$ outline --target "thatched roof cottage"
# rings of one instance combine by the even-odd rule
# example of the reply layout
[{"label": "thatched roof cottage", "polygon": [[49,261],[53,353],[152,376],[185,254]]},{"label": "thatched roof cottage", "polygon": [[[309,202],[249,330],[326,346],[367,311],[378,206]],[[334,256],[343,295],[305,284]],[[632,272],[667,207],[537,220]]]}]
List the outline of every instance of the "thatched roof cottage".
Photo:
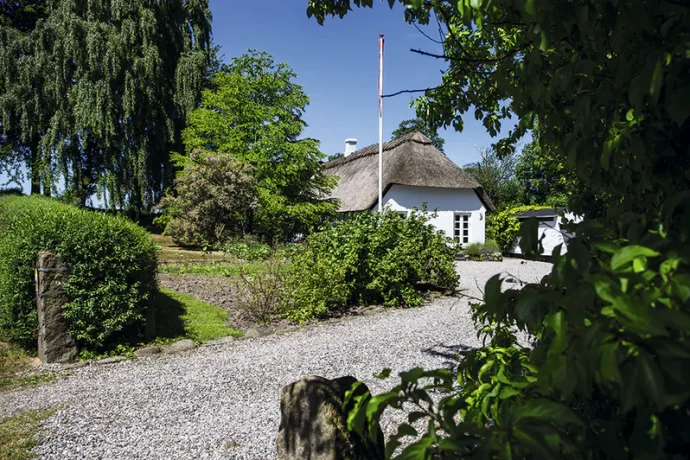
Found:
[{"label": "thatched roof cottage", "polygon": [[[496,209],[481,185],[436,148],[426,136],[417,132],[383,144],[383,204],[404,215],[414,208],[421,208],[424,202],[430,211],[438,209],[438,216],[430,223],[461,243],[485,242],[485,213]],[[325,164],[326,174],[340,177],[339,186],[332,192],[331,197],[340,200],[339,212],[350,212],[374,210],[378,208],[378,144],[354,151],[355,140],[347,139],[345,156]]]}]

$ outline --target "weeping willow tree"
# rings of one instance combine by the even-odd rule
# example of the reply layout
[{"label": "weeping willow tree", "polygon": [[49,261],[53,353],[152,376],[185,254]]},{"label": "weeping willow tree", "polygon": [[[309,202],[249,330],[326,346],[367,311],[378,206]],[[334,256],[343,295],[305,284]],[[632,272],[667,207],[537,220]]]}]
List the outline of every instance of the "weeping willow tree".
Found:
[{"label": "weeping willow tree", "polygon": [[[49,193],[63,187],[66,195],[82,205],[94,193],[106,194],[109,207],[144,209],[156,203],[173,180],[169,152],[182,149],[180,135],[188,111],[196,105],[205,79],[210,57],[211,16],[207,0],[52,0],[31,2],[12,2],[0,21],[0,159],[5,168],[20,164],[28,171],[32,184],[32,193]],[[25,11],[23,15],[12,14],[29,3],[29,14],[33,11],[31,3],[40,5],[35,22],[26,26]]]}]

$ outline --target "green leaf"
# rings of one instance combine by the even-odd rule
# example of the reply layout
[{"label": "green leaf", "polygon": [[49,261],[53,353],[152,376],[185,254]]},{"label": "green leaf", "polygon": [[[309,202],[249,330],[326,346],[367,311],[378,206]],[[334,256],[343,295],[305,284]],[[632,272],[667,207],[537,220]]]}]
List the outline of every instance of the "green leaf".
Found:
[{"label": "green leaf", "polygon": [[526,420],[536,420],[553,423],[561,426],[567,424],[577,425],[579,426],[583,425],[582,420],[568,407],[563,404],[544,399],[534,399],[529,401],[517,410],[516,419],[522,422]]},{"label": "green leaf", "polygon": [[638,257],[655,257],[660,254],[656,251],[640,245],[630,245],[622,248],[615,253],[611,261],[611,269],[615,271],[631,262]]},{"label": "green leaf", "polygon": [[656,101],[659,96],[661,87],[663,83],[663,71],[662,62],[660,58],[656,63],[652,76],[649,91],[650,96]]},{"label": "green leaf", "polygon": [[617,287],[614,283],[614,281],[607,276],[602,274],[597,274],[592,277],[596,292],[599,297],[603,300],[610,302],[614,302],[614,293]]},{"label": "green leaf", "polygon": [[518,395],[522,393],[523,392],[511,386],[504,385],[501,390],[499,395],[499,399],[504,400],[502,399],[507,399],[513,396]]},{"label": "green leaf", "polygon": [[559,355],[567,348],[567,328],[568,326],[565,318],[565,314],[562,310],[545,318],[544,324],[555,332],[555,336],[552,342],[548,352],[549,355]]},{"label": "green leaf", "polygon": [[660,411],[665,407],[663,378],[660,370],[654,361],[645,353],[641,353],[637,359],[637,364],[639,368],[639,374],[642,378],[642,383],[647,394]]},{"label": "green leaf", "polygon": [[602,376],[605,381],[622,384],[622,380],[619,369],[618,354],[618,343],[608,343],[610,344],[603,345],[601,349],[601,360],[600,371]]},{"label": "green leaf", "polygon": [[379,419],[385,408],[397,402],[399,398],[399,394],[398,391],[392,391],[374,396],[369,400],[366,409],[366,417],[369,423],[370,429],[371,429],[377,424]]}]

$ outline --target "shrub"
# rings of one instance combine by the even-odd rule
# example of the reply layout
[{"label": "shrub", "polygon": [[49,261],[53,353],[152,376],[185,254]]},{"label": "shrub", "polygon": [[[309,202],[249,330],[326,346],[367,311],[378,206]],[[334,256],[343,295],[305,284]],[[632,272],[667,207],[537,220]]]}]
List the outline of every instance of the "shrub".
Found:
[{"label": "shrub", "polygon": [[487,224],[486,233],[488,238],[494,240],[501,252],[506,252],[511,248],[520,229],[520,222],[514,215],[521,212],[539,210],[548,208],[548,206],[530,205],[525,206],[521,206],[509,209],[493,214],[487,216]]},{"label": "shrub", "polygon": [[252,261],[257,260],[263,260],[269,258],[273,252],[269,245],[248,239],[244,238],[246,240],[237,242],[227,243],[221,247],[223,251],[240,259]]},{"label": "shrub", "polygon": [[39,250],[60,254],[70,268],[70,276],[65,288],[70,300],[65,306],[64,315],[68,319],[70,331],[83,348],[100,348],[114,335],[131,332],[142,318],[148,297],[155,288],[155,280],[157,249],[149,235],[141,228],[124,218],[80,209],[50,199],[35,197],[7,197],[0,197],[0,330],[12,340],[28,345],[34,343],[37,333],[37,318],[32,265]]},{"label": "shrub", "polygon": [[232,281],[236,305],[247,317],[258,322],[267,322],[279,315],[283,310],[288,300],[287,289],[287,284],[288,275],[281,260],[276,258],[266,262],[266,269],[262,271],[253,271],[240,269],[239,276],[233,277]]},{"label": "shrub", "polygon": [[463,252],[475,260],[480,260],[484,254],[489,254],[501,251],[500,250],[497,243],[493,239],[488,239],[483,243],[472,243],[463,248]]},{"label": "shrub", "polygon": [[454,288],[458,280],[454,265],[455,243],[427,225],[427,218],[423,213],[415,212],[403,219],[391,210],[381,213],[359,213],[346,220],[331,224],[306,239],[302,250],[297,251],[292,260],[293,277],[292,282],[293,303],[286,314],[289,319],[304,321],[353,304],[370,304],[383,303],[387,306],[419,306],[422,299],[416,288],[422,282],[430,283],[443,288]]},{"label": "shrub", "polygon": [[247,226],[247,213],[255,210],[257,206],[256,181],[252,175],[253,167],[242,163],[231,154],[196,151],[185,161],[184,168],[175,181],[177,196],[166,196],[162,201],[160,207],[164,214],[156,219],[158,223],[167,223],[165,233],[171,236],[176,245],[191,246],[216,245],[236,236],[244,234]]}]

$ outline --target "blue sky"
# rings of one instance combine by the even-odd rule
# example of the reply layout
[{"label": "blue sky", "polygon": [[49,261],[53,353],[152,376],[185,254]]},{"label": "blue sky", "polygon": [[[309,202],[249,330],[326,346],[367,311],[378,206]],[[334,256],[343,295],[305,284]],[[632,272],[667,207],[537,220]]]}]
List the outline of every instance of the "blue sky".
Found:
[{"label": "blue sky", "polygon": [[[385,33],[384,94],[410,89],[419,89],[436,86],[446,65],[443,61],[411,53],[411,48],[440,53],[440,46],[430,41],[403,20],[403,8],[398,4],[391,11],[385,2],[375,1],[372,9],[355,9],[342,19],[330,18],[320,27],[315,19],[306,17],[307,0],[211,0],[214,39],[226,61],[251,49],[270,52],[277,61],[287,62],[298,74],[298,81],[312,100],[304,115],[309,126],[303,135],[321,140],[321,150],[327,154],[343,152],[345,138],[356,137],[360,148],[378,142],[377,78],[378,74],[378,34]],[[475,120],[471,110],[465,120],[465,129],[461,134],[451,129],[439,132],[446,141],[444,151],[459,166],[479,160],[479,155],[473,143],[482,148],[491,145],[492,139],[481,124]],[[411,95],[405,94],[384,100],[384,141],[388,140],[401,121],[415,116],[414,109],[410,108]],[[0,186],[7,179],[0,174]]]},{"label": "blue sky", "polygon": [[[227,59],[241,54],[249,48],[270,52],[278,61],[287,62],[298,74],[297,81],[312,99],[304,117],[309,126],[304,135],[320,140],[322,152],[329,154],[343,151],[345,138],[358,138],[358,148],[378,142],[377,78],[378,72],[378,34],[385,33],[384,94],[410,89],[419,89],[438,85],[445,62],[410,52],[411,48],[440,53],[441,46],[430,41],[403,20],[403,8],[399,5],[390,10],[386,2],[375,1],[372,9],[355,9],[343,18],[327,19],[323,26],[306,16],[307,0],[255,0],[251,1],[211,0],[214,39]],[[479,121],[475,121],[471,111],[462,134],[450,129],[439,133],[446,141],[445,150],[449,157],[460,166],[478,160],[479,156],[472,143],[487,148],[493,141]],[[384,100],[384,141],[388,140],[401,121],[415,116],[414,109],[410,108],[411,95],[405,94]]]}]

